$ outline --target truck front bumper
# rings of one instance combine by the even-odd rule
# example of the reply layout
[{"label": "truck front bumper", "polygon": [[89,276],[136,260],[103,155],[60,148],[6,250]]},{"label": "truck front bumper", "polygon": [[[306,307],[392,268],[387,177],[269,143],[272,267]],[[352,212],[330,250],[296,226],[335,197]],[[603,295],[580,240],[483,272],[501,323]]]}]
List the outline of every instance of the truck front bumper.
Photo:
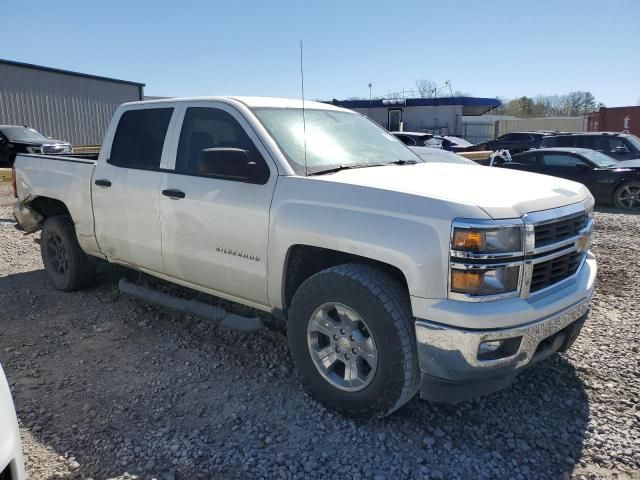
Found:
[{"label": "truck front bumper", "polygon": [[[441,402],[459,402],[494,392],[509,385],[522,369],[547,357],[555,352],[567,350],[577,337],[588,314],[588,304],[593,292],[597,269],[595,259],[590,253],[574,282],[536,302],[523,301],[512,313],[515,326],[509,327],[491,328],[489,321],[486,328],[464,328],[444,324],[434,319],[417,319],[415,325],[419,362],[421,370],[421,398]],[[519,310],[529,319],[536,310],[540,312],[538,318],[525,324],[518,324]],[[468,315],[473,317],[473,310],[478,304],[468,304]],[[435,315],[442,306],[430,310]],[[488,305],[484,304],[481,308],[486,309]]]}]

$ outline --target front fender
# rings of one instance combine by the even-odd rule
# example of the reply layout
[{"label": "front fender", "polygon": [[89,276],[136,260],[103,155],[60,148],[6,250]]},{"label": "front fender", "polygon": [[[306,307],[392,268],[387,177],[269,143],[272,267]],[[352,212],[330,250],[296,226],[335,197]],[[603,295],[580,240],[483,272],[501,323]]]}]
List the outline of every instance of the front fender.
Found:
[{"label": "front fender", "polygon": [[452,219],[458,216],[482,215],[478,209],[445,201],[394,192],[327,182],[306,182],[306,188],[298,191],[296,185],[282,185],[289,182],[279,180],[271,211],[268,263],[268,292],[270,304],[276,308],[283,308],[282,293],[287,253],[292,246],[301,245],[323,248],[356,255],[392,265],[400,270],[406,278],[410,295],[425,298],[446,298],[449,244]]}]

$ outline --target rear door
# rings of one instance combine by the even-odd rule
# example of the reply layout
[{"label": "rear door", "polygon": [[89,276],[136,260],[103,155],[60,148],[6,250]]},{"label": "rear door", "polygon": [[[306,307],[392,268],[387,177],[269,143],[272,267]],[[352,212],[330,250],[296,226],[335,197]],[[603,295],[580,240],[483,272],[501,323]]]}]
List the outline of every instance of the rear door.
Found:
[{"label": "rear door", "polygon": [[101,251],[112,261],[134,265],[153,272],[164,273],[164,266],[162,262],[159,199],[163,175],[161,171],[165,141],[174,109],[168,106],[142,105],[122,113],[111,141],[105,137],[105,144],[110,145],[110,149],[104,152],[95,170],[92,187],[96,237]]},{"label": "rear door", "polygon": [[[172,192],[170,196],[160,196],[163,254],[167,274],[176,279],[232,299],[239,299],[259,305],[267,305],[267,255],[270,206],[277,178],[277,169],[267,151],[242,115],[230,105],[219,102],[195,102],[181,106],[179,126],[173,139],[171,172],[164,175],[161,190]],[[205,163],[207,152],[212,149],[240,149],[246,151],[249,159],[262,174],[259,181],[244,181],[238,171],[234,172],[235,157],[230,157],[223,171],[213,172]]]}]

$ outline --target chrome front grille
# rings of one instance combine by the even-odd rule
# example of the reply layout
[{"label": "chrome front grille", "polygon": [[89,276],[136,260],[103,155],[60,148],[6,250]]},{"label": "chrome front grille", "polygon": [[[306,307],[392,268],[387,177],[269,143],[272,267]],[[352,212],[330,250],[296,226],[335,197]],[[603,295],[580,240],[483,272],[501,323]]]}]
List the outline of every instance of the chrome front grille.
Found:
[{"label": "chrome front grille", "polygon": [[533,265],[530,292],[533,293],[553,285],[561,281],[570,277],[577,272],[583,256],[581,252],[574,251]]},{"label": "chrome front grille", "polygon": [[584,212],[579,214],[558,220],[540,224],[534,226],[535,238],[535,248],[545,247],[579,235],[583,230],[587,224],[588,220],[588,215]]}]

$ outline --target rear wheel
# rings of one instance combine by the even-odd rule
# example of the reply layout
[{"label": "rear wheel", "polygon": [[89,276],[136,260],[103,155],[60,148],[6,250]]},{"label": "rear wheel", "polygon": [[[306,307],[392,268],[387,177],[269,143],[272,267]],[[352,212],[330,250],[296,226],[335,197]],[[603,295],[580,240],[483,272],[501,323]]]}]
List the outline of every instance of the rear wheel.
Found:
[{"label": "rear wheel", "polygon": [[358,418],[381,417],[390,414],[411,399],[418,390],[419,379],[413,320],[406,291],[391,277],[382,271],[367,265],[345,264],[324,270],[306,280],[298,289],[293,299],[288,317],[288,337],[291,354],[302,382],[311,395],[330,409]]},{"label": "rear wheel", "polygon": [[77,239],[73,222],[69,216],[55,216],[47,219],[44,224],[41,237],[41,254],[46,273],[55,288],[64,291],[75,291],[89,286],[95,274],[95,268],[79,245]]},{"label": "rear wheel", "polygon": [[614,194],[614,205],[618,208],[626,210],[636,211],[640,210],[640,181],[631,181],[623,184],[617,188]]}]

